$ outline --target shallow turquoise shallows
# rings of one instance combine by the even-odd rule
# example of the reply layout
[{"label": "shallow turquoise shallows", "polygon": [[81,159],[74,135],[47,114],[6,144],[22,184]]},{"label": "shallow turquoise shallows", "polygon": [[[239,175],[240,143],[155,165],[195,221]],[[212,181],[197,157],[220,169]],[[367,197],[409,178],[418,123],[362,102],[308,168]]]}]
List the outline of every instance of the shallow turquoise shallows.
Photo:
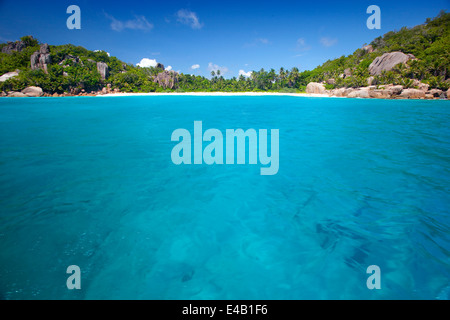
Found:
[{"label": "shallow turquoise shallows", "polygon": [[[407,101],[282,97],[216,97],[160,96],[150,97],[4,98],[0,99],[0,298],[5,299],[450,299],[450,101]],[[260,176],[260,165],[173,165],[171,133],[181,127],[193,132],[194,121],[202,121],[204,129],[279,129],[280,165],[278,175]],[[71,264],[81,268],[81,290],[67,290],[67,270]],[[367,267],[379,265],[381,289],[369,290]]]}]

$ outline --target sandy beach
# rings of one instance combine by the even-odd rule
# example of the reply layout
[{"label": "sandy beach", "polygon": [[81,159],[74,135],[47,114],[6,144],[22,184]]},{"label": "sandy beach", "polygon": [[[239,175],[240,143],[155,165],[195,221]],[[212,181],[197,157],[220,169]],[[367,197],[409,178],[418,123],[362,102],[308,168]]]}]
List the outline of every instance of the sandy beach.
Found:
[{"label": "sandy beach", "polygon": [[139,96],[282,96],[305,97],[321,97],[332,98],[327,94],[319,94],[297,93],[283,93],[261,92],[200,92],[187,92],[185,93],[121,93],[109,94],[97,95],[97,97],[116,97]]}]

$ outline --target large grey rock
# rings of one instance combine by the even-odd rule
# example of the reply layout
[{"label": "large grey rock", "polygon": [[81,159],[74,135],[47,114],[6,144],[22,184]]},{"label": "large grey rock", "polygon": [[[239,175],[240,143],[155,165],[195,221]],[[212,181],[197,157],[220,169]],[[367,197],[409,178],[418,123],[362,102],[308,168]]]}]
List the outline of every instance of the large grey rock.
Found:
[{"label": "large grey rock", "polygon": [[109,75],[109,70],[108,65],[104,62],[97,62],[97,69],[101,76],[102,80],[105,80]]},{"label": "large grey rock", "polygon": [[399,95],[401,94],[403,90],[403,86],[399,85],[394,85],[396,86],[393,86],[389,88],[392,92],[395,95]]},{"label": "large grey rock", "polygon": [[8,97],[28,97],[28,96],[20,92],[10,92],[8,95]]},{"label": "large grey rock", "polygon": [[327,91],[326,90],[323,84],[314,82],[312,82],[308,84],[306,88],[306,93],[315,94],[323,94]]},{"label": "large grey rock", "polygon": [[400,97],[408,99],[416,99],[425,98],[425,92],[421,90],[415,89],[406,89],[401,92]]},{"label": "large grey rock", "polygon": [[379,57],[374,60],[369,67],[369,71],[371,75],[380,75],[384,71],[390,71],[397,65],[401,63],[405,63],[410,60],[416,58],[410,54],[405,54],[401,52],[392,52],[390,53],[386,53]]},{"label": "large grey rock", "polygon": [[22,89],[22,93],[28,96],[29,97],[39,97],[43,95],[43,91],[42,88],[34,86],[30,86],[23,90]]},{"label": "large grey rock", "polygon": [[19,74],[19,72],[17,71],[12,71],[14,72],[10,72],[3,74],[0,78],[0,82],[3,82],[14,77],[18,76]]},{"label": "large grey rock", "polygon": [[174,89],[176,86],[178,82],[178,73],[174,71],[169,71],[165,70],[157,75],[154,80],[154,82],[158,83],[161,87],[166,88]]},{"label": "large grey rock", "polygon": [[370,98],[384,99],[388,99],[392,97],[392,91],[390,90],[383,90],[378,89],[374,90],[370,90],[369,93]]},{"label": "large grey rock", "polygon": [[46,54],[50,53],[49,45],[45,43],[40,46],[40,51],[38,51],[42,54]]},{"label": "large grey rock", "polygon": [[31,69],[34,70],[40,69],[44,70],[45,73],[48,73],[48,65],[51,64],[51,57],[49,52],[49,48],[48,44],[42,44],[40,47],[40,51],[36,52],[32,54],[30,59],[31,65]]},{"label": "large grey rock", "polygon": [[370,98],[369,90],[364,90],[363,88],[359,88],[359,89],[353,91],[348,94],[347,97],[352,98]]}]

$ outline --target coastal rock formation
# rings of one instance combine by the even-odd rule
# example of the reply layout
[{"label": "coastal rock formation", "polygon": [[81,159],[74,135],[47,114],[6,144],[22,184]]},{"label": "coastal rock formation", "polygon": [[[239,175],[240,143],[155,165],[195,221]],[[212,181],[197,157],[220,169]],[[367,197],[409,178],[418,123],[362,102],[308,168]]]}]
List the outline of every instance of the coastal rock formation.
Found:
[{"label": "coastal rock formation", "polygon": [[174,89],[176,86],[178,82],[178,73],[174,71],[169,71],[165,70],[157,75],[153,81],[157,83],[161,86],[166,89],[167,88]]},{"label": "coastal rock formation", "polygon": [[43,91],[42,88],[34,86],[30,86],[23,90],[22,89],[22,93],[29,97],[39,97],[43,95]]},{"label": "coastal rock formation", "polygon": [[373,86],[372,85],[375,79],[373,76],[369,76],[371,77],[367,78],[367,83],[369,86]]},{"label": "coastal rock formation", "polygon": [[159,63],[157,63],[156,68],[163,69],[161,70],[165,70],[165,66],[163,64]]},{"label": "coastal rock formation", "polygon": [[314,82],[312,82],[308,84],[306,88],[306,93],[319,94],[323,94],[327,91],[326,90],[323,84]]},{"label": "coastal rock formation", "polygon": [[450,89],[448,89],[446,95],[447,95],[447,99],[450,99]]},{"label": "coastal rock formation", "polygon": [[376,58],[369,66],[369,71],[371,75],[380,75],[384,71],[390,71],[397,65],[401,63],[405,63],[410,60],[416,58],[411,54],[405,54],[401,52],[393,52],[389,53],[386,53],[381,56]]},{"label": "coastal rock formation", "polygon": [[18,76],[20,71],[18,69],[17,71],[9,72],[5,74],[3,74],[0,78],[0,82],[3,82],[14,77]]},{"label": "coastal rock formation", "polygon": [[418,85],[413,85],[416,86],[417,86],[419,90],[425,91],[425,92],[429,90],[429,84],[425,84],[420,82],[419,83]]},{"label": "coastal rock formation", "polygon": [[28,96],[20,92],[9,92],[8,95],[8,97],[26,97]]},{"label": "coastal rock formation", "polygon": [[437,98],[441,97],[441,96],[443,93],[443,91],[438,89],[433,89],[427,92],[427,93],[432,95],[432,96]]},{"label": "coastal rock formation", "polygon": [[334,85],[336,82],[334,78],[331,78],[326,81],[327,84]]},{"label": "coastal rock formation", "polygon": [[408,99],[416,99],[425,98],[425,92],[421,91],[423,90],[413,89],[406,89],[401,92],[400,97]]},{"label": "coastal rock formation", "polygon": [[353,91],[348,94],[347,97],[352,98],[370,98],[369,91],[367,88],[360,88],[358,89]]},{"label": "coastal rock formation", "polygon": [[109,73],[109,69],[107,64],[103,62],[97,62],[97,69],[101,76],[102,80],[105,80],[107,76],[108,78]]},{"label": "coastal rock formation", "polygon": [[44,70],[45,73],[48,74],[48,70],[47,69],[49,64],[51,64],[51,60],[49,46],[48,44],[42,44],[40,47],[40,51],[32,54],[30,59],[31,61],[31,69],[34,70],[40,69]]}]

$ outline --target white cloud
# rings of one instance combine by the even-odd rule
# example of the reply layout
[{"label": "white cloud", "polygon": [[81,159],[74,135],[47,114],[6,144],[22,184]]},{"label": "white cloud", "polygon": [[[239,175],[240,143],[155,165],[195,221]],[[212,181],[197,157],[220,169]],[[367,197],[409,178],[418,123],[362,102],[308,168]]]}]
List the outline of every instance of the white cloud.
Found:
[{"label": "white cloud", "polygon": [[302,46],[306,45],[305,44],[305,39],[303,38],[299,38],[297,41],[297,45]]},{"label": "white cloud", "polygon": [[135,30],[149,31],[153,28],[153,24],[147,21],[147,19],[143,16],[135,16],[135,19],[131,20],[123,21],[121,21],[117,19],[112,16],[105,13],[106,17],[111,20],[111,24],[110,25],[111,29],[115,31],[122,31],[126,29]]},{"label": "white cloud", "polygon": [[252,71],[246,72],[243,70],[239,70],[239,78],[242,74],[244,77],[250,78],[248,77],[251,77],[252,73]]},{"label": "white cloud", "polygon": [[164,69],[168,71],[172,70],[172,66],[169,66]]},{"label": "white cloud", "polygon": [[333,38],[326,37],[322,37],[320,40],[320,42],[323,46],[328,47],[330,47],[336,44],[338,41],[337,39]]},{"label": "white cloud", "polygon": [[152,59],[144,58],[136,65],[143,68],[150,67],[155,67],[157,66],[157,62],[156,59]]},{"label": "white cloud", "polygon": [[181,9],[176,13],[177,19],[177,21],[181,23],[189,26],[193,29],[201,29],[203,26],[202,22],[201,24],[196,13],[186,9]]},{"label": "white cloud", "polygon": [[211,73],[213,71],[217,73],[218,69],[219,71],[220,69],[221,75],[223,75],[229,71],[227,67],[223,66],[222,67],[216,64],[213,64],[211,61],[208,65],[208,69]]},{"label": "white cloud", "polygon": [[192,71],[193,70],[201,68],[200,67],[200,65],[199,64],[195,64],[191,66]]}]

